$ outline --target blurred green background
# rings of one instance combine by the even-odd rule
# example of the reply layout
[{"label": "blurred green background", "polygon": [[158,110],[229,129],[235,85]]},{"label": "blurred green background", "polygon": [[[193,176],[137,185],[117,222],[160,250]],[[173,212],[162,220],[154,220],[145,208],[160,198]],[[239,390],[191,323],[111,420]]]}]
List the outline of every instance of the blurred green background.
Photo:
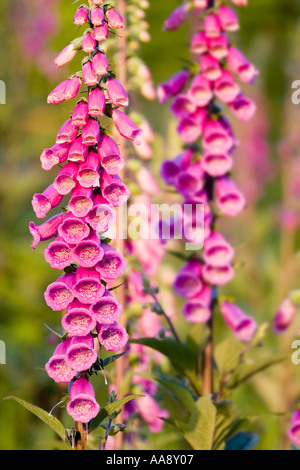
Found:
[{"label": "blurred green background", "polygon": [[[52,146],[58,129],[71,112],[72,102],[55,107],[46,104],[47,94],[71,72],[67,70],[56,70],[52,58],[78,34],[72,20],[76,7],[71,0],[7,0],[0,4],[1,29],[0,76],[7,86],[7,103],[0,106],[0,204],[1,210],[0,227],[0,339],[7,344],[7,365],[0,365],[0,449],[32,449],[47,448],[46,442],[54,436],[45,426],[15,403],[1,400],[8,395],[16,395],[49,410],[59,400],[59,390],[42,369],[53,351],[52,337],[43,324],[58,325],[58,316],[44,304],[43,293],[56,274],[43,259],[43,246],[31,251],[28,224],[35,219],[31,204],[32,195],[43,190],[52,181],[54,173],[41,171],[39,156],[44,148]],[[300,78],[300,4],[298,0],[249,0],[249,8],[239,8],[241,31],[234,36],[235,42],[260,70],[260,78],[254,86],[244,88],[257,103],[258,113],[251,123],[240,124],[230,116],[241,144],[237,154],[235,177],[249,193],[249,207],[237,220],[222,221],[223,231],[237,248],[237,262],[239,266],[235,280],[225,289],[245,311],[254,316],[259,324],[270,322],[279,304],[290,289],[300,285],[300,261],[296,254],[300,246],[300,232],[290,220],[299,217],[300,178],[299,147],[300,108],[291,104],[291,83]],[[300,398],[300,366],[285,364],[260,375],[252,382],[242,387],[233,397],[245,415],[259,416],[257,428],[262,437],[258,449],[268,450],[286,448],[285,432],[290,417],[279,417],[276,413],[294,410]],[[176,0],[151,0],[147,15],[152,41],[142,45],[142,56],[151,70],[156,85],[168,79],[188,58],[187,48],[189,35],[187,25],[173,34],[162,31],[163,21],[180,2]],[[151,168],[157,176],[161,160],[173,157],[179,143],[173,130],[176,124],[166,106],[143,100],[138,104],[156,132],[155,153]],[[297,338],[297,325],[293,325],[285,337],[277,339],[270,328],[266,343],[271,352],[291,351],[291,341]],[[229,333],[218,320],[216,336],[220,338]],[[69,70],[78,70],[79,59]],[[160,436],[155,437],[155,445],[160,447]],[[177,322],[182,322],[179,311]]]}]

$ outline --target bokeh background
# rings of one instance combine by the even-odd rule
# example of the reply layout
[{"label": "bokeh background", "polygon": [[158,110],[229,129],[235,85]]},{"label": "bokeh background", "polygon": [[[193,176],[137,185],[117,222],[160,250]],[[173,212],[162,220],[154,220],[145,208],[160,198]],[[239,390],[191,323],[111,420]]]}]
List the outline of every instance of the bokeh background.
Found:
[{"label": "bokeh background", "polygon": [[[34,251],[30,249],[31,239],[28,229],[29,221],[35,220],[31,205],[32,194],[43,190],[53,178],[53,174],[41,171],[39,157],[43,149],[51,146],[58,129],[70,113],[72,104],[49,106],[46,102],[47,95],[70,71],[56,69],[53,63],[54,56],[77,35],[72,20],[76,7],[71,0],[6,0],[0,4],[0,78],[7,86],[7,103],[0,106],[0,309],[0,339],[7,344],[7,365],[0,365],[0,449],[35,449],[51,447],[47,442],[53,438],[52,433],[34,417],[15,403],[1,400],[8,395],[16,395],[49,410],[58,401],[59,390],[42,369],[53,351],[52,337],[43,324],[57,325],[58,319],[44,303],[43,295],[46,285],[53,281],[54,273],[43,258],[43,246]],[[231,119],[241,145],[236,154],[235,178],[248,197],[249,206],[235,221],[224,221],[221,228],[236,247],[238,268],[235,280],[226,287],[225,293],[232,295],[246,312],[254,316],[259,324],[270,323],[280,303],[291,289],[300,287],[300,234],[299,227],[300,205],[300,107],[291,103],[291,83],[300,78],[300,4],[298,0],[249,0],[249,8],[239,9],[241,31],[235,35],[236,43],[260,70],[260,79],[245,91],[257,102],[258,112],[251,122],[242,125],[231,115]],[[297,407],[300,396],[300,367],[288,362],[261,374],[234,394],[233,398],[246,416],[257,417],[256,429],[262,437],[257,449],[271,450],[289,447],[285,434],[290,412]],[[187,48],[189,33],[187,25],[173,34],[162,31],[163,21],[180,2],[176,0],[151,0],[147,14],[152,40],[142,45],[142,57],[151,70],[155,84],[168,79],[188,58]],[[159,166],[163,159],[172,158],[180,145],[174,132],[175,122],[166,106],[140,99],[138,104],[156,132],[155,151],[151,167],[159,182]],[[294,323],[284,337],[275,337],[270,326],[265,344],[271,353],[285,352],[290,355],[292,341],[300,336]],[[166,449],[165,430],[150,445]],[[229,334],[217,321],[217,337]],[[178,302],[177,323],[183,322]],[[172,260],[166,257],[165,263],[172,268]],[[77,71],[76,61],[70,70]]]}]

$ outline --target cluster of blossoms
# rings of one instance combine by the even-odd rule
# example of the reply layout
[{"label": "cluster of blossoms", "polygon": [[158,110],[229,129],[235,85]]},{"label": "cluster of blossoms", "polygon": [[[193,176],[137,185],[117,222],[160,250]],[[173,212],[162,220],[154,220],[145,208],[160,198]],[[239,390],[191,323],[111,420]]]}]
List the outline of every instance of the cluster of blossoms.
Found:
[{"label": "cluster of blossoms", "polygon": [[54,61],[58,67],[68,64],[80,49],[89,55],[82,60],[82,70],[58,85],[48,98],[48,103],[57,104],[76,98],[83,82],[88,97],[78,100],[71,116],[62,126],[58,133],[55,145],[42,153],[41,160],[43,170],[50,170],[56,165],[62,166],[53,183],[41,194],[35,194],[32,201],[33,208],[38,218],[45,218],[48,211],[59,205],[65,195],[71,195],[66,209],[38,227],[31,221],[30,230],[34,239],[33,248],[41,241],[54,239],[45,251],[45,258],[54,269],[64,270],[62,276],[46,288],[45,297],[47,305],[55,311],[65,311],[61,324],[67,333],[46,365],[47,374],[58,383],[71,383],[70,400],[66,409],[76,422],[88,423],[99,411],[94,391],[88,380],[91,371],[101,369],[98,357],[99,348],[103,347],[108,351],[118,351],[127,345],[128,333],[117,323],[123,309],[108,287],[126,270],[126,261],[102,236],[116,221],[115,208],[126,202],[131,194],[118,174],[125,164],[118,146],[101,124],[100,119],[105,115],[112,118],[119,135],[134,142],[141,134],[141,130],[118,108],[128,106],[128,96],[122,85],[109,70],[109,62],[101,47],[102,43],[108,36],[110,28],[122,29],[125,21],[113,7],[102,5],[102,0],[91,0],[89,6],[80,6],[75,14],[74,23],[79,26],[89,26],[82,36],[65,48]]},{"label": "cluster of blossoms", "polygon": [[[193,256],[182,268],[176,278],[174,285],[176,293],[187,300],[183,309],[184,316],[189,321],[194,323],[210,321],[213,306],[215,302],[217,289],[232,280],[234,276],[233,260],[235,251],[222,234],[215,229],[218,216],[236,217],[246,206],[245,198],[230,175],[233,164],[233,153],[238,144],[229,121],[222,112],[221,105],[226,105],[240,121],[248,121],[253,115],[256,108],[253,102],[242,93],[240,86],[234,75],[242,82],[253,83],[258,74],[257,70],[237,48],[232,45],[227,33],[239,30],[239,23],[235,11],[230,7],[213,0],[194,0],[194,2],[185,2],[172,13],[165,23],[165,29],[170,31],[178,28],[186,19],[189,11],[193,8],[193,16],[197,19],[196,30],[191,39],[191,50],[195,58],[195,63],[192,67],[183,69],[158,87],[158,95],[161,103],[165,103],[168,99],[172,99],[171,110],[178,120],[177,130],[185,146],[184,150],[172,160],[164,161],[161,170],[161,175],[166,184],[174,186],[177,192],[183,196],[183,205],[190,204],[193,208],[193,214],[188,221],[183,219],[183,226],[197,227],[196,206],[201,203],[204,207],[204,244],[202,256]],[[257,328],[255,321],[231,302],[225,301],[221,303],[221,312],[226,322],[240,341],[246,342],[251,339]],[[236,5],[246,5],[246,1],[235,0]]]}]

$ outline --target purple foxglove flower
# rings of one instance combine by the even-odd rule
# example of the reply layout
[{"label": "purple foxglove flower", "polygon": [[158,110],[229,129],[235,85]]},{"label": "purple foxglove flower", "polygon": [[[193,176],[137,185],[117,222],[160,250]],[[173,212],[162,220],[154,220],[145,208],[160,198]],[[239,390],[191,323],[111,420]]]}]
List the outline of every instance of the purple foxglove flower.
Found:
[{"label": "purple foxglove flower", "polygon": [[246,205],[245,199],[242,193],[238,189],[233,181],[229,178],[225,177],[222,177],[217,180],[216,185],[216,201],[218,209],[225,215],[229,217],[234,217],[244,209]]},{"label": "purple foxglove flower", "polygon": [[109,99],[114,106],[122,106],[120,107],[128,106],[129,102],[128,96],[124,88],[120,82],[114,78],[110,76],[106,82],[106,88],[108,95]]},{"label": "purple foxglove flower", "polygon": [[182,267],[177,276],[173,285],[175,291],[180,297],[187,298],[191,298],[200,292],[203,287],[203,284],[201,279],[202,271],[202,266],[200,262],[196,260],[191,260]]},{"label": "purple foxglove flower", "polygon": [[200,191],[203,187],[204,183],[204,173],[201,165],[201,161],[191,164],[189,168],[179,173],[176,179],[175,185],[178,192],[185,196],[189,197],[194,195]]},{"label": "purple foxglove flower", "polygon": [[232,260],[234,256],[234,251],[230,244],[226,240],[220,233],[213,231],[210,235],[205,241],[204,246],[203,258],[206,264],[217,267],[222,266],[229,264]]},{"label": "purple foxglove flower", "polygon": [[109,245],[102,243],[102,247],[104,251],[104,254],[102,260],[98,262],[95,268],[101,275],[105,279],[116,279],[123,274],[126,269],[127,265],[126,261],[123,256],[119,253],[112,247]]},{"label": "purple foxglove flower", "polygon": [[103,9],[99,7],[97,7],[91,9],[91,16],[90,14],[92,24],[95,26],[99,26],[103,24],[105,17]]},{"label": "purple foxglove flower", "polygon": [[87,30],[83,36],[82,41],[82,47],[83,51],[87,53],[91,53],[95,50],[96,46],[96,41],[93,34],[90,30]]},{"label": "purple foxglove flower", "polygon": [[85,304],[93,304],[97,302],[103,295],[105,288],[101,282],[100,273],[93,268],[84,268],[79,266],[77,270],[76,277],[76,283],[73,289],[74,294],[79,301]]},{"label": "purple foxglove flower", "polygon": [[120,155],[119,147],[114,140],[110,137],[103,133],[102,133],[99,140],[98,147],[98,151],[100,159],[101,166],[105,169],[106,173],[111,174],[116,174],[120,172],[124,166],[125,163],[123,158]]},{"label": "purple foxglove flower", "polygon": [[125,203],[130,197],[130,193],[128,187],[122,182],[121,178],[117,175],[112,175],[108,174],[105,170],[101,170],[100,183],[101,190],[104,197],[112,206],[117,207]]},{"label": "purple foxglove flower", "polygon": [[228,50],[229,44],[228,38],[226,34],[222,33],[219,37],[213,38],[209,38],[207,42],[208,50],[209,54],[218,60],[221,60],[226,58],[228,54]]},{"label": "purple foxglove flower", "polygon": [[213,13],[210,13],[205,17],[204,22],[204,32],[207,38],[212,38],[219,37],[221,34],[221,26],[220,21],[217,15]]},{"label": "purple foxglove flower", "polygon": [[225,31],[233,32],[239,30],[240,26],[239,27],[239,22],[236,14],[234,10],[228,6],[222,5],[219,7],[218,14],[218,18],[222,28]]},{"label": "purple foxglove flower", "polygon": [[165,103],[168,99],[177,95],[182,92],[185,87],[190,76],[190,72],[187,68],[177,73],[173,76],[166,82],[158,86],[158,97],[161,104]]},{"label": "purple foxglove flower", "polygon": [[77,138],[78,130],[79,128],[73,125],[71,119],[68,119],[62,126],[59,131],[57,135],[56,142],[58,144],[71,143]]},{"label": "purple foxglove flower", "polygon": [[68,348],[65,358],[67,365],[78,372],[81,372],[87,370],[94,364],[97,359],[97,353],[95,349],[94,339],[92,335],[90,334],[83,337],[73,337]]},{"label": "purple foxglove flower", "polygon": [[256,106],[254,102],[250,99],[245,96],[242,93],[237,96],[236,97],[233,102],[229,103],[229,106],[231,110],[232,110],[239,120],[244,122],[248,121],[252,118],[256,111]]},{"label": "purple foxglove flower", "polygon": [[92,419],[96,417],[100,411],[100,406],[96,401],[94,389],[85,377],[81,377],[73,383],[70,390],[70,401],[67,405],[67,412],[76,422],[87,423]]},{"label": "purple foxglove flower", "polygon": [[244,312],[235,305],[227,301],[223,301],[220,309],[223,316],[227,325],[233,332],[239,341],[245,343],[250,341],[257,330],[257,326],[255,321],[251,316],[246,316]]},{"label": "purple foxglove flower", "polygon": [[94,69],[93,68],[92,62],[91,60],[87,60],[87,61],[83,66],[82,68],[83,78],[84,83],[88,86],[96,86],[98,83],[99,79]]},{"label": "purple foxglove flower", "polygon": [[212,119],[208,119],[204,124],[203,133],[203,145],[206,151],[213,153],[215,152],[220,153],[226,152],[232,149],[235,143],[232,137],[226,128],[220,120],[216,121]]},{"label": "purple foxglove flower", "polygon": [[99,237],[97,233],[93,231],[89,236],[78,244],[74,249],[73,253],[75,262],[81,266],[87,268],[91,268],[95,266],[98,262],[102,260],[104,255],[104,251],[101,246],[101,242]]},{"label": "purple foxglove flower", "polygon": [[61,311],[65,309],[74,299],[73,287],[75,280],[75,275],[72,271],[68,273],[63,275],[56,281],[48,286],[46,291],[44,295],[47,305],[54,311]]},{"label": "purple foxglove flower", "polygon": [[179,175],[180,171],[183,171],[188,168],[192,160],[194,154],[191,149],[187,149],[172,160],[168,160],[164,161],[161,167],[161,175],[163,179],[167,185],[175,185],[176,180],[178,175]]},{"label": "purple foxglove flower", "polygon": [[94,31],[94,36],[95,40],[101,42],[105,41],[108,37],[109,31],[108,25],[105,21],[101,26],[95,26]]},{"label": "purple foxglove flower", "polygon": [[74,44],[70,44],[64,48],[55,59],[54,62],[57,67],[62,67],[70,63],[77,53],[77,49],[74,46]]},{"label": "purple foxglove flower", "polygon": [[70,144],[55,144],[54,146],[49,149],[45,149],[42,154],[40,158],[41,164],[42,164],[42,168],[47,171],[51,170],[54,166],[62,163],[66,161],[67,160],[70,147]]},{"label": "purple foxglove flower", "polygon": [[89,115],[94,117],[99,116],[103,116],[105,111],[106,103],[106,98],[104,92],[98,87],[94,89],[89,93],[88,101],[88,105]]},{"label": "purple foxglove flower", "polygon": [[93,68],[95,72],[98,76],[103,76],[107,74],[109,69],[109,63],[107,58],[105,54],[101,52],[97,52],[94,56],[92,62]]},{"label": "purple foxglove flower", "polygon": [[35,248],[39,242],[45,241],[50,239],[57,235],[58,230],[59,226],[63,223],[64,220],[67,215],[66,213],[61,213],[56,215],[49,219],[41,225],[37,226],[32,222],[29,223],[30,232],[33,237],[33,242],[31,248],[35,249]]},{"label": "purple foxglove flower", "polygon": [[58,175],[54,181],[53,185],[57,192],[62,195],[66,195],[70,193],[74,189],[76,185],[76,179],[78,171],[78,165],[75,163],[69,162],[59,171]]},{"label": "purple foxglove flower", "polygon": [[124,19],[117,10],[113,8],[109,8],[106,12],[106,16],[110,27],[117,29],[121,29],[125,27],[125,23]]},{"label": "purple foxglove flower", "polygon": [[84,221],[77,218],[72,215],[72,213],[66,213],[66,217],[58,229],[58,233],[68,244],[75,245],[80,242],[88,236],[90,232],[90,228],[88,226]]},{"label": "purple foxglove flower", "polygon": [[216,58],[209,54],[204,54],[200,59],[200,65],[202,73],[209,81],[214,81],[218,79],[222,76],[222,70],[220,66],[219,62]]},{"label": "purple foxglove flower", "polygon": [[93,207],[92,194],[93,191],[92,188],[84,188],[78,184],[75,189],[72,191],[71,198],[69,203],[68,208],[72,213],[76,217],[82,218],[86,216]]},{"label": "purple foxglove flower", "polygon": [[59,269],[63,270],[73,262],[73,249],[66,243],[62,237],[57,237],[53,242],[49,244],[48,248],[44,251],[44,255],[46,260],[50,265],[53,269]]},{"label": "purple foxglove flower", "polygon": [[178,29],[185,21],[186,20],[189,9],[189,7],[187,3],[183,3],[183,4],[176,8],[167,19],[164,24],[164,29],[167,31],[172,31]]},{"label": "purple foxglove flower", "polygon": [[207,38],[204,32],[198,32],[192,36],[191,45],[191,51],[195,54],[202,54],[208,51]]},{"label": "purple foxglove flower", "polygon": [[80,162],[84,161],[87,157],[88,153],[88,145],[84,144],[82,138],[82,136],[79,136],[78,138],[74,140],[69,149],[68,156],[68,160],[72,162]]},{"label": "purple foxglove flower", "polygon": [[243,82],[248,83],[253,83],[258,75],[258,71],[254,65],[250,63],[246,57],[237,49],[233,47],[229,47],[227,59],[229,68],[235,73],[239,75],[239,77]]},{"label": "purple foxglove flower", "polygon": [[128,342],[129,338],[125,328],[121,326],[116,323],[109,325],[97,325],[98,338],[101,345],[106,348],[107,351],[112,351],[117,352],[124,348]]},{"label": "purple foxglove flower", "polygon": [[198,74],[193,80],[191,84],[190,93],[190,99],[194,102],[196,106],[204,107],[208,105],[208,103],[212,100],[213,96],[213,91],[211,86],[211,82],[202,74]]},{"label": "purple foxglove flower", "polygon": [[197,107],[196,103],[192,100],[192,96],[191,96],[187,93],[183,93],[185,94],[178,95],[174,100],[171,106],[171,110],[176,117],[180,119],[188,118],[190,115],[196,111]]},{"label": "purple foxglove flower", "polygon": [[79,337],[88,335],[96,326],[96,318],[91,314],[87,305],[82,303],[75,299],[68,307],[67,311],[62,320],[62,325],[65,330],[72,336],[77,336]]},{"label": "purple foxglove flower", "polygon": [[98,323],[101,324],[110,325],[116,322],[122,313],[123,307],[113,296],[110,291],[106,290],[103,296],[93,305],[91,305],[90,310],[91,313]]},{"label": "purple foxglove flower", "polygon": [[111,206],[105,198],[98,194],[93,197],[93,209],[89,213],[86,218],[87,223],[91,226],[93,230],[104,233],[110,228],[115,225],[116,221],[116,215],[115,211]]},{"label": "purple foxglove flower", "polygon": [[226,284],[232,280],[234,276],[234,271],[231,265],[217,266],[213,266],[205,264],[203,268],[203,277],[205,281],[209,284],[217,286],[221,286]]},{"label": "purple foxglove flower", "polygon": [[300,410],[297,410],[292,416],[291,424],[287,432],[288,437],[295,445],[300,446]]},{"label": "purple foxglove flower", "polygon": [[208,174],[213,177],[218,177],[226,175],[231,169],[233,165],[233,161],[230,155],[224,152],[223,154],[211,153],[207,152],[201,160],[202,169]]},{"label": "purple foxglove flower", "polygon": [[276,334],[280,334],[282,333],[289,327],[293,320],[296,314],[296,308],[295,304],[293,304],[289,298],[286,298],[282,303],[279,308],[273,321],[274,329],[274,330]]},{"label": "purple foxglove flower", "polygon": [[92,118],[88,121],[87,125],[82,128],[82,135],[81,133],[83,145],[84,144],[88,146],[92,146],[97,144],[100,136],[100,128],[98,123],[95,119]]},{"label": "purple foxglove flower", "polygon": [[89,10],[84,6],[82,6],[77,9],[77,10],[74,17],[74,23],[79,26],[81,26],[85,24],[88,20],[89,14]]},{"label": "purple foxglove flower", "polygon": [[226,103],[230,103],[238,96],[240,92],[240,88],[238,84],[234,80],[232,76],[228,71],[224,69],[221,76],[214,84],[214,92],[217,97],[222,101]]},{"label": "purple foxglove flower", "polygon": [[80,127],[84,127],[87,123],[89,118],[88,105],[85,99],[81,99],[76,105],[73,111],[72,116],[72,124],[75,126]]},{"label": "purple foxglove flower", "polygon": [[78,171],[77,179],[81,187],[88,188],[99,186],[99,168],[100,164],[98,155],[95,151],[91,150],[88,155],[85,161],[80,164]]},{"label": "purple foxglove flower", "polygon": [[162,431],[164,424],[163,418],[168,418],[170,413],[166,410],[161,409],[157,403],[151,395],[146,394],[143,396],[143,400],[136,400],[137,408],[138,412],[144,421],[148,424],[149,430],[151,433],[156,434],[160,433]]},{"label": "purple foxglove flower", "polygon": [[74,77],[68,80],[67,81],[66,87],[64,91],[64,100],[70,100],[76,97],[79,91],[81,84],[81,80],[79,77],[75,76]]},{"label": "purple foxglove flower", "polygon": [[143,133],[141,129],[135,125],[133,121],[124,113],[117,109],[112,109],[112,118],[117,129],[121,136],[138,144],[141,142],[140,139]]},{"label": "purple foxglove flower", "polygon": [[183,308],[183,314],[186,320],[191,323],[206,323],[211,317],[212,313],[211,309],[212,299],[212,290],[209,286],[204,285],[201,291],[194,297],[193,297],[186,302]]},{"label": "purple foxglove flower", "polygon": [[33,209],[36,214],[37,218],[45,218],[46,215],[51,209],[56,207],[62,201],[63,197],[56,190],[52,184],[41,194],[36,194],[33,196],[32,205]]},{"label": "purple foxglove flower", "polygon": [[57,383],[69,383],[77,374],[77,372],[67,365],[65,359],[67,350],[70,344],[71,338],[67,338],[67,339],[59,344],[55,350],[53,356],[49,360],[45,366],[46,371],[50,378],[51,378]]}]

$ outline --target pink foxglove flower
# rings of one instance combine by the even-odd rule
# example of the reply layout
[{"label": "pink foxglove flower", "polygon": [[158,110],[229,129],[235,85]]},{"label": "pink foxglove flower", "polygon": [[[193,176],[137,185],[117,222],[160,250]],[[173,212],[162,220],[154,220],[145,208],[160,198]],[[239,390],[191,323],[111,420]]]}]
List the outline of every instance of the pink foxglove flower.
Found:
[{"label": "pink foxglove flower", "polygon": [[98,26],[102,25],[105,19],[105,17],[104,12],[102,8],[96,7],[97,8],[92,8],[91,11],[90,15],[91,21],[94,26]]},{"label": "pink foxglove flower", "polygon": [[201,291],[195,296],[189,299],[185,304],[183,308],[183,314],[186,320],[191,323],[207,323],[211,317],[212,313],[211,309],[212,297],[212,290],[208,285],[204,285]]},{"label": "pink foxglove flower", "polygon": [[33,238],[33,243],[30,248],[35,248],[39,242],[45,241],[50,239],[56,236],[58,232],[58,228],[60,227],[64,220],[67,214],[66,213],[62,213],[54,216],[39,226],[35,226],[34,222],[30,222],[29,226],[30,232]]},{"label": "pink foxglove flower", "polygon": [[114,106],[128,106],[129,102],[128,96],[124,88],[120,82],[114,78],[113,77],[109,77],[106,83],[106,88],[108,95],[109,99]]},{"label": "pink foxglove flower", "polygon": [[70,143],[71,144],[77,137],[78,131],[78,127],[74,125],[71,119],[68,119],[62,126],[59,131],[57,135],[56,142],[58,144]]},{"label": "pink foxglove flower", "polygon": [[55,59],[54,62],[57,67],[61,67],[66,65],[71,62],[74,57],[75,57],[77,53],[77,49],[75,48],[74,44],[70,44],[64,48]]},{"label": "pink foxglove flower", "polygon": [[142,133],[142,130],[137,126],[134,123],[126,114],[117,109],[112,109],[112,118],[117,129],[121,136],[122,136],[129,140],[134,141],[139,144]]},{"label": "pink foxglove flower", "polygon": [[86,220],[93,230],[104,233],[116,224],[116,214],[114,209],[109,202],[100,195],[96,194],[93,198],[93,208],[86,217]]},{"label": "pink foxglove flower", "polygon": [[99,237],[97,233],[93,232],[87,238],[78,243],[78,244],[74,249],[73,253],[74,261],[79,265],[86,268],[91,268],[95,266],[99,262],[103,259],[104,254],[104,250],[101,246],[101,242]]},{"label": "pink foxglove flower", "polygon": [[81,26],[85,24],[88,20],[89,15],[89,11],[86,7],[82,6],[83,7],[79,7],[75,14],[74,19],[74,23],[79,26]]},{"label": "pink foxglove flower", "polygon": [[125,347],[128,342],[129,337],[124,327],[121,326],[116,323],[109,325],[97,325],[98,338],[101,345],[105,347],[107,351],[111,351],[118,352]]},{"label": "pink foxglove flower", "polygon": [[47,305],[52,308],[53,311],[60,311],[65,309],[74,299],[73,287],[75,282],[75,275],[72,271],[68,273],[63,275],[56,281],[48,286],[46,291],[44,295]]},{"label": "pink foxglove flower", "polygon": [[78,102],[73,111],[72,116],[72,123],[74,126],[81,127],[85,126],[87,124],[89,116],[88,107],[87,103],[85,99],[83,99]]},{"label": "pink foxglove flower", "polygon": [[48,248],[46,249],[44,253],[46,261],[50,264],[51,267],[55,269],[59,269],[63,270],[73,262],[73,251],[71,247],[65,242],[63,238],[57,237],[53,242],[49,244]]},{"label": "pink foxglove flower", "polygon": [[122,305],[117,301],[109,291],[105,291],[104,295],[94,304],[91,307],[91,313],[96,320],[100,324],[111,325],[117,321],[122,313],[123,309]]},{"label": "pink foxglove flower", "polygon": [[92,61],[92,65],[95,72],[98,76],[103,76],[107,74],[109,69],[109,64],[106,55],[101,52],[97,52],[94,56]]},{"label": "pink foxglove flower", "polygon": [[117,10],[113,8],[109,8],[106,12],[106,16],[110,27],[117,29],[121,29],[124,28],[125,24],[124,18],[123,18]]},{"label": "pink foxglove flower", "polygon": [[249,342],[252,338],[256,331],[257,327],[255,320],[251,317],[245,315],[243,311],[233,304],[227,301],[223,301],[221,307],[221,312],[226,322],[229,327],[233,332],[238,339],[242,342]]},{"label": "pink foxglove flower", "polygon": [[67,338],[67,339],[60,343],[55,350],[53,356],[49,360],[45,366],[46,371],[49,376],[57,383],[68,383],[77,375],[77,371],[68,366],[65,359],[68,348],[70,344],[71,338]]},{"label": "pink foxglove flower", "polygon": [[87,334],[89,335],[77,337],[75,336],[71,339],[65,358],[67,365],[78,372],[81,372],[87,370],[94,364],[97,359],[97,353],[95,349],[94,339],[91,333]]},{"label": "pink foxglove flower", "polygon": [[92,304],[97,302],[101,298],[104,293],[105,289],[104,285],[101,282],[101,278],[99,272],[94,268],[84,268],[79,266],[77,270],[76,277],[76,283],[73,288],[74,296],[81,302],[85,304]]},{"label": "pink foxglove flower", "polygon": [[286,298],[282,303],[279,308],[273,321],[274,329],[275,333],[277,334],[281,334],[289,327],[293,320],[296,314],[296,308],[295,304],[293,304],[289,298]]},{"label": "pink foxglove flower", "polygon": [[100,179],[101,185],[103,189],[103,196],[112,206],[117,207],[125,203],[129,199],[130,193],[128,187],[122,182],[121,178],[117,175],[112,175],[108,174],[105,170],[102,170]]},{"label": "pink foxglove flower", "polygon": [[287,433],[288,437],[295,445],[300,446],[300,436],[299,438],[300,432],[300,410],[299,410],[294,413],[293,414],[290,427],[289,428]]},{"label": "pink foxglove flower", "polygon": [[58,233],[68,244],[75,245],[80,242],[88,236],[90,232],[89,226],[82,220],[80,218],[74,217],[72,213],[66,213],[65,219],[58,228]]},{"label": "pink foxglove flower", "polygon": [[200,292],[203,286],[203,283],[201,279],[202,268],[201,263],[196,260],[192,260],[184,265],[177,276],[175,281],[173,287],[176,293],[180,296],[184,298],[189,298],[193,297]]},{"label": "pink foxglove flower", "polygon": [[90,313],[88,305],[80,303],[78,300],[74,300],[68,307],[66,313],[62,319],[62,326],[72,337],[77,336],[77,337],[86,336],[96,327],[96,318]]},{"label": "pink foxglove flower", "polygon": [[72,191],[70,202],[69,202],[68,208],[72,213],[76,217],[82,218],[86,216],[93,207],[92,196],[92,188],[85,188],[79,185]]},{"label": "pink foxglove flower", "polygon": [[106,40],[108,36],[109,32],[108,24],[105,21],[103,24],[99,26],[95,26],[94,31],[94,39],[99,42],[102,42]]},{"label": "pink foxglove flower", "polygon": [[60,170],[58,174],[53,183],[54,187],[58,193],[62,195],[66,195],[70,193],[75,187],[77,182],[78,165],[74,164],[76,163],[69,162]]},{"label": "pink foxglove flower", "polygon": [[96,401],[94,389],[87,379],[81,377],[72,384],[70,391],[70,401],[67,405],[67,410],[69,414],[76,422],[87,423],[97,416],[100,411],[100,407]]},{"label": "pink foxglove flower", "polygon": [[108,174],[115,174],[119,173],[124,166],[125,163],[123,159],[120,154],[119,148],[115,141],[110,137],[103,133],[100,137],[99,142],[98,149],[100,160],[101,165]]},{"label": "pink foxglove flower", "polygon": [[104,92],[99,88],[97,87],[92,90],[89,95],[88,100],[88,111],[90,116],[97,117],[103,116],[105,111],[106,104],[106,100]]},{"label": "pink foxglove flower", "polygon": [[36,214],[37,218],[45,218],[47,213],[53,208],[54,208],[60,204],[63,198],[63,196],[58,193],[52,183],[43,193],[39,194],[34,194],[32,202],[32,206]]},{"label": "pink foxglove flower", "polygon": [[95,187],[99,186],[99,168],[100,164],[98,155],[95,151],[91,150],[88,155],[85,161],[80,164],[78,169],[77,180],[81,187],[88,188]]},{"label": "pink foxglove flower", "polygon": [[102,278],[107,279],[116,279],[122,274],[123,274],[127,266],[127,264],[123,256],[119,253],[111,246],[103,243],[102,246],[104,253],[102,258],[95,267],[98,272],[100,273]]},{"label": "pink foxglove flower", "polygon": [[47,171],[51,170],[54,166],[62,163],[66,161],[68,157],[70,146],[70,144],[55,144],[54,146],[49,149],[45,149],[42,154],[40,158],[42,168]]}]

